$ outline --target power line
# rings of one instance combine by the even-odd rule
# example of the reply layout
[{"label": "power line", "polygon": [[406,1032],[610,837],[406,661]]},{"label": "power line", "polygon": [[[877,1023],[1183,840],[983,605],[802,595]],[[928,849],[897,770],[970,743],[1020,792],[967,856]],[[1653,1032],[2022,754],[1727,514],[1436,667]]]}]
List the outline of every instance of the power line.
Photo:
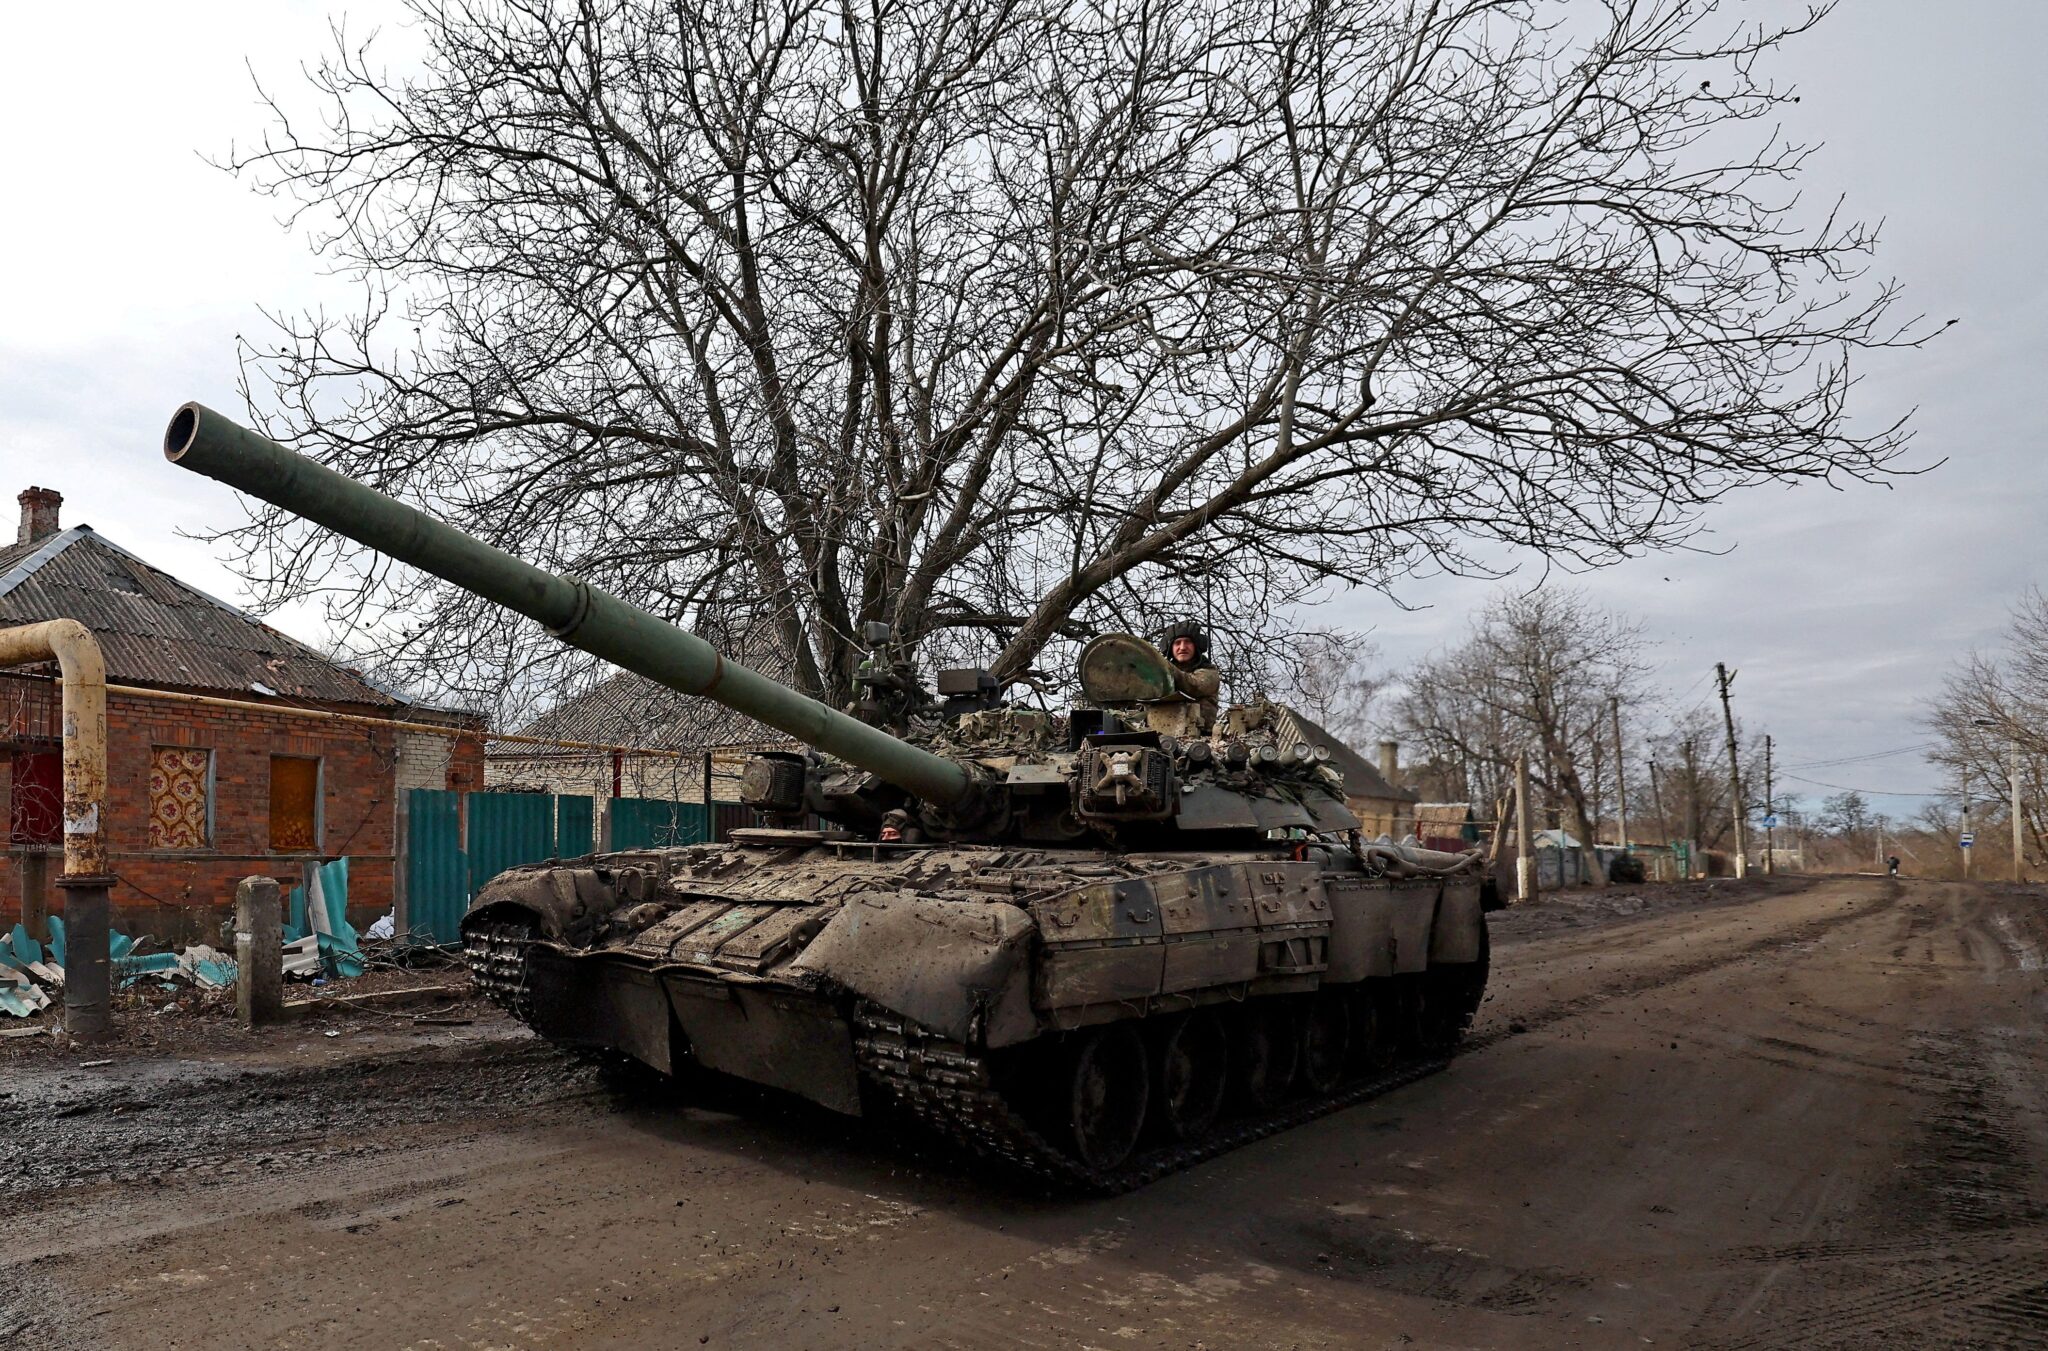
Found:
[{"label": "power line", "polygon": [[1787,769],[1802,769],[1823,768],[1867,762],[1936,748],[1941,743],[1927,742],[1911,746],[1854,756],[1800,763],[1781,767]]},{"label": "power line", "polygon": [[1912,791],[1888,790],[1875,790],[1854,787],[1810,779],[1796,774],[1787,773],[1783,776],[1802,783],[1870,796],[1940,797],[1942,793],[1938,790]]}]

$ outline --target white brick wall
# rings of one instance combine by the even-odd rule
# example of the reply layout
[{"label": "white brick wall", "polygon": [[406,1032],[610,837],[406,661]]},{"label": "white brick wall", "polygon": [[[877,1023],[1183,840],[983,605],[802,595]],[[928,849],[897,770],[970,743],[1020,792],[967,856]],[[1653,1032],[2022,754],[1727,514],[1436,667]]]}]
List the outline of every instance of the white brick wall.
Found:
[{"label": "white brick wall", "polygon": [[398,736],[396,786],[399,791],[415,788],[440,790],[447,788],[447,777],[454,744],[451,739],[427,733],[400,732]]}]

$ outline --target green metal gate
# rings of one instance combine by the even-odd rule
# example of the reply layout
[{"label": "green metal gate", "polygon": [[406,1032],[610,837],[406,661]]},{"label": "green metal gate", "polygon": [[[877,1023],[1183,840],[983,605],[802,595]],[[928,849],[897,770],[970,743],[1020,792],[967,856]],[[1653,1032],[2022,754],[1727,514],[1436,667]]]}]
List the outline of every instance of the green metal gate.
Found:
[{"label": "green metal gate", "polygon": [[468,876],[460,829],[461,794],[446,790],[414,789],[408,791],[405,844],[406,922],[409,941],[443,945],[459,941],[459,925],[469,897]]}]

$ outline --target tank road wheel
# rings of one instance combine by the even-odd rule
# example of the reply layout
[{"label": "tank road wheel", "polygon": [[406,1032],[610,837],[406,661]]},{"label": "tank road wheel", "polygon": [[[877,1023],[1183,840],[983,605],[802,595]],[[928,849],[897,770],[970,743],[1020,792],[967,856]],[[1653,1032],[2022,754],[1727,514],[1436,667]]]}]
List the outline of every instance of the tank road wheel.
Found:
[{"label": "tank road wheel", "polygon": [[1268,1111],[1285,1100],[1294,1083],[1298,1069],[1302,1039],[1295,1013],[1284,999],[1271,998],[1256,1000],[1240,1011],[1233,1029],[1230,1063],[1236,1094],[1247,1107],[1255,1111]]},{"label": "tank road wheel", "polygon": [[1227,1039],[1217,1016],[1204,1008],[1184,1013],[1167,1024],[1159,1044],[1153,1116],[1164,1136],[1178,1144],[1194,1141],[1209,1133],[1221,1112],[1228,1087]]},{"label": "tank road wheel", "polygon": [[1135,1147],[1146,1118],[1150,1079],[1143,1040],[1129,1024],[1114,1024],[1083,1033],[1072,1050],[1065,1083],[1066,1127],[1077,1157],[1091,1168],[1108,1170],[1123,1162]]},{"label": "tank road wheel", "polygon": [[1379,1075],[1393,1067],[1399,1051],[1393,1029],[1386,979],[1369,979],[1354,987],[1348,996],[1351,1003],[1351,1055],[1358,1072],[1368,1075]]},{"label": "tank road wheel", "polygon": [[1300,1016],[1301,1034],[1300,1077],[1308,1091],[1319,1096],[1333,1092],[1344,1079],[1350,1052],[1351,1026],[1349,1000],[1344,992],[1332,988],[1309,995]]},{"label": "tank road wheel", "polygon": [[1386,1032],[1397,1056],[1404,1058],[1423,1052],[1425,1039],[1424,976],[1420,974],[1397,974],[1387,981],[1383,1005]]},{"label": "tank road wheel", "polygon": [[1417,1046],[1422,1055],[1433,1058],[1447,1054],[1455,1043],[1460,1030],[1451,1007],[1452,1002],[1448,987],[1447,973],[1434,969],[1425,977],[1422,986]]},{"label": "tank road wheel", "polygon": [[1482,1002],[1490,965],[1490,946],[1483,930],[1478,961],[1443,965],[1432,968],[1425,977],[1425,1048],[1433,1054],[1448,1054],[1462,1038]]}]

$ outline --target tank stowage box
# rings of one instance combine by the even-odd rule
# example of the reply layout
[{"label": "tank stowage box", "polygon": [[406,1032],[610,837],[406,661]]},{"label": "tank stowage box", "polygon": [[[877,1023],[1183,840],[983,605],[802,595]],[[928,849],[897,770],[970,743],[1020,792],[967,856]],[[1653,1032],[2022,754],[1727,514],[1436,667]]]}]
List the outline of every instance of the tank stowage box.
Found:
[{"label": "tank stowage box", "polygon": [[1002,684],[983,671],[941,672],[934,699],[886,649],[862,669],[862,699],[841,713],[725,659],[701,640],[580,581],[539,570],[192,404],[185,405],[167,430],[166,457],[538,620],[558,638],[683,692],[712,699],[786,732],[810,751],[765,755],[747,767],[743,792],[769,824],[722,843],[584,857],[510,869],[484,886],[462,924],[474,982],[548,1039],[632,1058],[666,1074],[699,1067],[788,1091],[847,1114],[901,1111],[955,1144],[1070,1186],[1113,1191],[1391,1087],[1443,1064],[1476,1011],[1486,984],[1492,887],[1477,851],[1454,854],[1361,835],[1324,748],[1305,742],[1285,710],[1263,705],[1226,709],[1209,735],[1168,735],[1157,706],[1177,699],[1167,657],[1140,637],[1107,634],[1082,652],[1084,703],[1063,716],[1005,704]]}]

